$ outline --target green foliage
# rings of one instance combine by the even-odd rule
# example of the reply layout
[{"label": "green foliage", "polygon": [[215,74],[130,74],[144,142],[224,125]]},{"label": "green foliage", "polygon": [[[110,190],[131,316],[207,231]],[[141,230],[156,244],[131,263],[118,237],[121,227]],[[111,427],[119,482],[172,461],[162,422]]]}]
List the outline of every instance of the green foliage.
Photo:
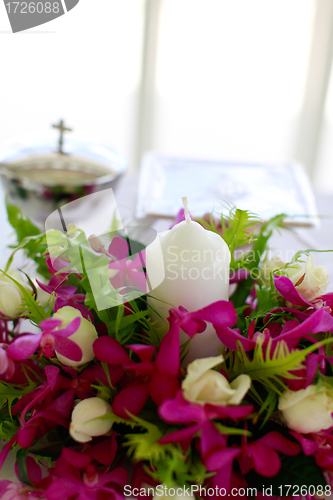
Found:
[{"label": "green foliage", "polygon": [[247,211],[241,210],[233,206],[231,206],[227,217],[222,215],[221,219],[223,238],[227,244],[233,257],[235,249],[238,247],[246,245],[253,241],[253,236],[250,230],[251,227],[256,225],[262,221],[258,216]]},{"label": "green foliage", "polygon": [[295,379],[298,377],[291,372],[302,368],[301,364],[306,358],[308,354],[318,349],[320,345],[324,345],[333,342],[333,337],[312,345],[302,350],[289,350],[287,344],[283,341],[278,342],[272,353],[272,342],[271,338],[264,352],[262,343],[258,341],[253,352],[252,360],[245,351],[241,343],[238,343],[238,350],[234,352],[230,353],[229,364],[227,371],[231,380],[242,374],[246,374],[250,376],[253,381],[257,381],[269,389],[279,394],[287,387],[283,379]]},{"label": "green foliage", "polygon": [[11,414],[11,410],[13,402],[17,399],[20,399],[27,394],[28,394],[37,387],[37,384],[28,379],[28,384],[23,386],[24,385],[15,385],[4,381],[0,381],[0,410],[7,406],[10,416]]},{"label": "green foliage", "polygon": [[280,214],[260,226],[259,230],[254,232],[252,239],[252,247],[250,251],[244,254],[237,260],[231,260],[231,271],[243,268],[250,272],[250,276],[238,284],[237,289],[230,299],[233,303],[235,307],[239,307],[243,305],[246,299],[249,295],[253,286],[253,283],[259,276],[258,272],[259,266],[263,256],[267,250],[268,246],[268,242],[274,230],[284,227],[283,223],[286,216],[284,214]]},{"label": "green foliage", "polygon": [[4,420],[4,421],[0,423],[0,439],[8,441],[17,433],[18,429],[18,428],[12,421],[8,420]]},{"label": "green foliage", "polygon": [[25,252],[30,259],[35,261],[37,265],[37,269],[38,273],[47,278],[51,276],[50,275],[44,255],[47,250],[46,234],[41,232],[23,213],[17,206],[12,204],[7,199],[6,205],[9,222],[16,232],[17,238],[17,245],[11,248],[15,249],[8,261],[6,268],[7,271],[9,269],[15,254],[19,250],[24,249]]},{"label": "green foliage", "polygon": [[129,447],[129,453],[132,454],[136,461],[147,460],[152,464],[154,464],[158,461],[162,460],[167,455],[173,452],[174,447],[171,445],[162,445],[158,443],[159,439],[163,436],[163,433],[159,427],[136,416],[132,416],[131,419],[139,426],[147,431],[145,433],[135,434],[129,434],[124,437],[128,440],[125,445]]}]

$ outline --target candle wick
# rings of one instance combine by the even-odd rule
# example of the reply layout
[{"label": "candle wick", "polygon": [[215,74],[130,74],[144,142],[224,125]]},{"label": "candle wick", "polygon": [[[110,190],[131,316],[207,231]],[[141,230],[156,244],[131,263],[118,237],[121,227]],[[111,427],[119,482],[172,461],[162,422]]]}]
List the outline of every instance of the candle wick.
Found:
[{"label": "candle wick", "polygon": [[184,207],[185,215],[185,219],[188,224],[189,222],[190,224],[191,220],[189,213],[188,206],[188,202],[187,197],[183,197],[182,199]]}]

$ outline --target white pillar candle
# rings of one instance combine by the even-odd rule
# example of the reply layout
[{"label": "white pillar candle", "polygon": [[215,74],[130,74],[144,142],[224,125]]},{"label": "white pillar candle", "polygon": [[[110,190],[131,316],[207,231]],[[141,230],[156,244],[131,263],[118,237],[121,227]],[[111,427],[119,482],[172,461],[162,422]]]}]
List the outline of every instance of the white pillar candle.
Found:
[{"label": "white pillar candle", "polygon": [[[157,239],[146,250],[146,261],[147,277],[151,295],[148,299],[149,304],[156,310],[163,320],[167,320],[169,308],[182,306],[191,312],[198,310],[210,304],[220,300],[229,300],[229,270],[231,257],[229,249],[222,237],[214,232],[205,230],[200,224],[190,219],[187,207],[187,199],[183,198],[186,220],[181,222],[168,231],[159,234]],[[208,325],[205,331],[195,336],[191,341],[190,351],[186,359],[186,365],[194,359],[218,355],[218,348],[221,344],[212,325]],[[190,338],[181,331],[181,344]],[[153,313],[153,318],[158,319],[157,315]],[[165,272],[164,280],[160,279]],[[159,324],[163,323],[159,319]]]}]

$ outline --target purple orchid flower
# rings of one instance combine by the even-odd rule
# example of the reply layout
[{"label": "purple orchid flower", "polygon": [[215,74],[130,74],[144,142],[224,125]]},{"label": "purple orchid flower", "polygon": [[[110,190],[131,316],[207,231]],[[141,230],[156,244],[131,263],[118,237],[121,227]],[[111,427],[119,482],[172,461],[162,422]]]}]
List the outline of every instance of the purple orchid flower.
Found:
[{"label": "purple orchid flower", "polygon": [[[99,469],[92,463],[94,456],[88,453],[79,453],[69,449],[65,448],[62,452],[61,456],[56,463],[55,472],[52,477],[52,482],[45,492],[45,498],[48,500],[62,500],[65,498],[72,498],[78,500],[97,500],[101,498],[111,498],[115,500],[123,500],[122,487],[126,485],[127,481],[127,472],[122,468],[116,468],[109,472]],[[115,454],[116,449],[114,440],[113,450]]]},{"label": "purple orchid flower", "polygon": [[0,375],[5,375],[6,380],[9,380],[14,375],[15,371],[15,364],[13,359],[8,353],[8,345],[3,343],[1,348],[0,346]]},{"label": "purple orchid flower", "polygon": [[68,428],[69,426],[69,419],[73,408],[74,394],[67,390],[65,393],[52,401],[48,406],[44,404],[44,405],[40,411],[35,411],[28,421],[23,423],[22,427],[6,444],[3,448],[0,454],[0,470],[9,452],[14,445],[18,444],[23,448],[29,448],[32,444],[35,438],[44,436],[49,430],[59,425]]},{"label": "purple orchid flower", "polygon": [[[137,355],[140,361],[136,362],[130,358],[129,354],[119,342],[110,337],[101,337],[95,341],[93,347],[96,358],[105,363],[112,366],[120,366],[128,372],[127,384],[114,398],[112,407],[115,414],[125,419],[129,418],[129,414],[136,415],[142,410],[150,395],[156,405],[161,404],[165,399],[173,397],[179,389],[179,384],[178,375],[180,368],[179,364],[175,376],[168,368],[163,372],[160,371],[156,362],[152,360],[156,350],[155,346],[140,345],[131,345],[127,346],[131,351]],[[166,365],[168,364],[164,348],[162,344],[159,352]]]},{"label": "purple orchid flower", "polygon": [[82,350],[77,344],[68,338],[76,332],[79,327],[82,319],[79,317],[74,319],[71,323],[61,330],[56,329],[62,324],[61,320],[51,318],[41,322],[40,325],[43,331],[36,334],[23,334],[15,338],[15,339],[8,349],[8,354],[12,359],[21,360],[28,358],[33,355],[36,350],[40,346],[42,353],[47,357],[53,357],[55,351],[67,358],[76,361],[80,361],[82,357]]},{"label": "purple orchid flower", "polygon": [[274,275],[274,283],[275,287],[279,294],[289,302],[297,306],[309,308],[316,308],[317,306],[322,307],[323,303],[323,297],[319,297],[315,302],[310,302],[305,299],[297,290],[295,286],[289,278],[285,276]]},{"label": "purple orchid flower", "polygon": [[289,440],[276,431],[272,431],[255,441],[248,443],[247,440],[247,436],[244,435],[242,439],[241,454],[237,458],[242,474],[247,474],[253,467],[259,475],[266,477],[273,477],[278,473],[281,467],[281,461],[278,452],[290,456],[298,455],[300,451],[300,447],[298,443]]},{"label": "purple orchid flower", "polygon": [[[43,491],[48,485],[50,481],[49,478],[42,479],[42,472],[40,467],[32,457],[28,456],[26,459],[26,469],[28,478],[31,486],[29,486],[20,482],[13,482],[5,480],[0,480],[0,498],[3,500],[23,500],[36,499],[45,500]],[[16,461],[15,468],[15,472],[18,479],[19,479],[17,463]]]},{"label": "purple orchid flower", "polygon": [[[218,419],[231,419],[235,420],[247,417],[253,410],[253,405],[229,406],[216,405],[208,404],[202,405],[190,402],[184,399],[180,390],[173,399],[169,399],[163,402],[159,408],[158,412],[163,421],[170,423],[174,423],[188,425],[185,428],[172,432],[161,438],[160,444],[171,443],[175,443],[179,442],[186,450],[196,434],[202,431],[203,428],[207,429],[206,425],[209,420]],[[204,434],[201,434],[201,447],[208,453]]]},{"label": "purple orchid flower", "polygon": [[120,237],[116,237],[113,238],[108,250],[109,254],[113,260],[109,263],[109,274],[111,274],[110,281],[112,285],[120,294],[124,294],[128,291],[128,287],[133,287],[145,293],[147,292],[146,275],[142,270],[145,266],[145,252],[143,251],[137,254],[133,260],[129,258],[129,245],[127,241]]},{"label": "purple orchid flower", "polygon": [[240,454],[241,450],[239,447],[227,447],[227,436],[222,435],[212,421],[208,421],[202,426],[201,437],[201,456],[208,472],[216,472],[218,476],[215,480],[215,485],[228,491],[230,490],[232,471],[232,465],[235,458]]},{"label": "purple orchid flower", "polygon": [[235,324],[237,320],[237,314],[232,303],[227,301],[218,301],[200,310],[193,312],[188,312],[184,307],[174,308],[170,309],[168,320],[170,324],[170,329],[161,342],[159,351],[156,358],[157,367],[161,373],[167,372],[173,375],[177,375],[179,369],[180,359],[180,344],[179,337],[181,328],[191,339],[195,335],[203,332],[206,328],[206,323],[212,323],[215,329],[218,327],[223,327]]},{"label": "purple orchid flower", "polygon": [[54,304],[54,311],[56,312],[60,309],[66,306],[72,307],[80,311],[82,315],[85,319],[90,319],[94,325],[94,319],[93,315],[85,305],[81,304],[85,302],[86,295],[84,294],[76,293],[77,289],[76,287],[69,285],[63,285],[65,280],[60,281],[53,276],[50,280],[48,286],[36,280],[40,288],[46,292],[50,294],[54,293],[56,297],[56,300]]}]

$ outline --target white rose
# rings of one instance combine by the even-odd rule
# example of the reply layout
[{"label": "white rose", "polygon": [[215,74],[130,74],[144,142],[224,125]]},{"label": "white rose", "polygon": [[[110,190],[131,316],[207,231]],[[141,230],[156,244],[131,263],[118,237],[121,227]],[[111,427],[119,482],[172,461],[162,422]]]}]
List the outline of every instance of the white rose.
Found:
[{"label": "white rose", "polygon": [[312,301],[324,294],[329,283],[329,277],[326,268],[323,266],[316,267],[313,257],[309,255],[303,267],[300,263],[296,263],[285,269],[286,275],[290,278],[294,285],[300,282],[296,287],[297,291],[308,301]]},{"label": "white rose", "polygon": [[91,441],[93,437],[105,435],[109,432],[112,426],[112,421],[99,419],[112,411],[111,407],[105,400],[98,397],[93,397],[80,401],[74,408],[69,429],[69,433],[75,441],[83,443]]},{"label": "white rose", "polygon": [[271,274],[275,271],[283,267],[286,264],[277,256],[273,256],[272,258],[268,259],[267,259],[261,264],[260,269],[260,277],[262,281],[265,286],[270,287],[271,283]]},{"label": "white rose", "polygon": [[309,385],[306,389],[302,389],[298,391],[287,390],[280,396],[278,408],[282,413],[283,419],[289,428],[301,433],[315,433],[333,426],[332,411],[333,413],[333,388],[322,385],[319,387],[315,385]]},{"label": "white rose", "polygon": [[[11,318],[18,318],[20,315],[19,307],[20,307],[22,301],[23,295],[21,291],[13,281],[2,273],[0,273],[0,312],[5,315]],[[20,277],[17,271],[13,271],[8,273],[17,281],[23,286],[27,289],[29,289],[26,283],[23,283],[20,279]]]},{"label": "white rose", "polygon": [[61,355],[55,351],[57,357],[63,365],[75,367],[80,366],[94,359],[93,343],[98,337],[95,327],[86,319],[82,317],[81,312],[71,306],[65,306],[57,311],[53,316],[53,318],[59,319],[63,322],[59,329],[61,329],[65,327],[77,317],[81,317],[81,324],[76,332],[68,338],[76,343],[82,349],[82,357],[80,361],[76,362]]},{"label": "white rose", "polygon": [[223,356],[221,356],[198,359],[188,365],[186,377],[182,383],[183,395],[186,400],[202,404],[206,403],[224,405],[236,405],[240,404],[251,385],[251,378],[245,374],[238,376],[230,385],[226,378],[220,373],[212,369],[223,362]]}]

